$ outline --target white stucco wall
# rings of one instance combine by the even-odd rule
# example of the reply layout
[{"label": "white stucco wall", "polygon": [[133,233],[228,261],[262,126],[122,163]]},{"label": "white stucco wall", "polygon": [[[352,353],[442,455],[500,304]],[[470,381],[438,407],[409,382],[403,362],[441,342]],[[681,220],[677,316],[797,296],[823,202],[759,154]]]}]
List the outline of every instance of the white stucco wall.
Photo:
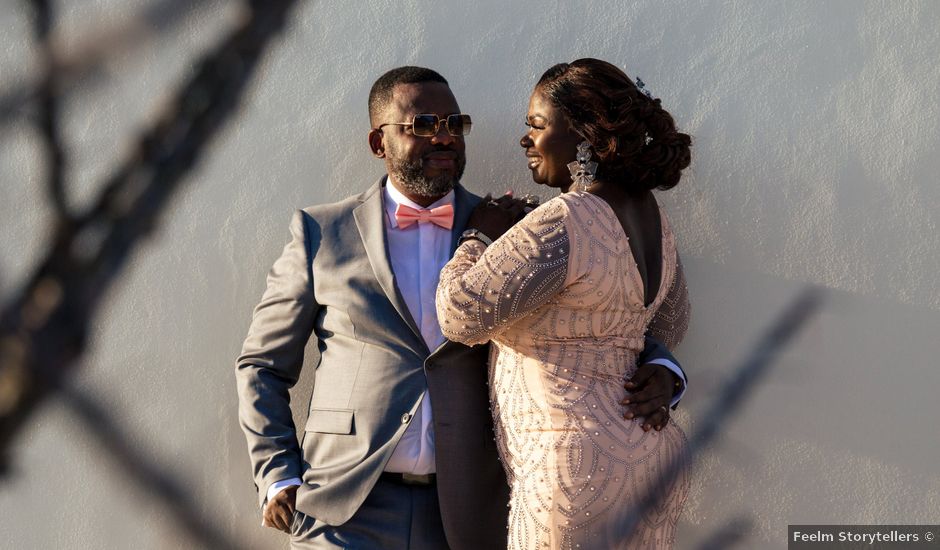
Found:
[{"label": "white stucco wall", "polygon": [[[104,396],[141,445],[182,476],[203,508],[253,548],[284,548],[286,538],[260,527],[243,436],[237,425],[233,365],[268,268],[286,240],[290,211],[362,191],[383,172],[366,147],[366,96],[373,79],[389,68],[410,63],[436,68],[448,78],[462,108],[474,117],[464,184],[481,193],[511,189],[548,195],[530,182],[518,141],[530,88],[548,65],[585,56],[604,58],[643,78],[695,141],[693,167],[678,188],[659,195],[676,229],[691,289],[695,318],[678,353],[692,381],[678,419],[690,432],[717,389],[760,332],[805,284],[832,289],[828,303],[725,432],[721,445],[701,458],[681,528],[679,548],[689,548],[734,517],[749,516],[755,525],[746,547],[784,548],[787,523],[938,523],[940,506],[940,405],[934,394],[940,385],[940,233],[938,229],[940,154],[940,3],[933,1],[845,1],[501,2],[304,2],[289,31],[267,58],[241,115],[215,145],[169,213],[158,236],[139,250],[100,316],[78,385]],[[129,489],[62,406],[53,402],[35,417],[16,446],[14,474],[0,485],[0,546],[12,548],[166,548],[187,545],[158,506]],[[67,130],[75,204],[87,204],[97,185],[202,51],[237,17],[236,3],[219,1],[198,12],[172,33],[116,54],[99,86],[85,88],[68,102]],[[0,129],[0,290],[7,298],[37,260],[51,210],[43,203],[41,159],[33,129],[23,123]],[[25,80],[36,71],[27,18],[20,3],[4,3],[0,10],[0,90]],[[72,48],[101,26],[119,23],[149,2],[138,0],[61,1],[61,35]],[[296,401],[306,403],[310,371]]]}]

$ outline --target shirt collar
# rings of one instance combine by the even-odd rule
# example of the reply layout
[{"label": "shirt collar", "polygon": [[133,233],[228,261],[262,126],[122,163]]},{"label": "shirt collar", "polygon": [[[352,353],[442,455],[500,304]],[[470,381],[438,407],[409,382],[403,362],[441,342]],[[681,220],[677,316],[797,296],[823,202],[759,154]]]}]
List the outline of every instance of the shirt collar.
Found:
[{"label": "shirt collar", "polygon": [[420,210],[429,210],[441,206],[449,204],[453,205],[454,201],[455,193],[453,189],[445,195],[427,207],[421,206],[404,196],[398,188],[389,174],[384,189],[385,208],[386,214],[392,228],[397,228],[398,224],[395,216],[395,212],[399,204],[405,205]]}]

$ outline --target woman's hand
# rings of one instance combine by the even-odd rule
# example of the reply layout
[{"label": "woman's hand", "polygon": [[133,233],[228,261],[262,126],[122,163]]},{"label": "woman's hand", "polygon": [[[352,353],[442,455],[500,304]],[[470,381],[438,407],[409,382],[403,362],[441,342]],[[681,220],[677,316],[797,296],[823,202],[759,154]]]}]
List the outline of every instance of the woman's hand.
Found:
[{"label": "woman's hand", "polygon": [[488,194],[472,211],[467,223],[467,229],[472,228],[478,230],[494,241],[502,235],[527,213],[527,207],[531,210],[531,202],[513,198],[511,191],[501,197],[494,199]]}]

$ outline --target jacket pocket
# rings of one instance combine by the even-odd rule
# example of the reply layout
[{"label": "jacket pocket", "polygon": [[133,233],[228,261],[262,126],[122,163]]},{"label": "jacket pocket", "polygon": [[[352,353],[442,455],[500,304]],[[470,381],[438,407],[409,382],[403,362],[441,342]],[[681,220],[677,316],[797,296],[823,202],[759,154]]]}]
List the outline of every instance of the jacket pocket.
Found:
[{"label": "jacket pocket", "polygon": [[305,431],[312,432],[336,434],[347,435],[352,433],[354,411],[351,409],[329,409],[311,408],[305,427]]}]

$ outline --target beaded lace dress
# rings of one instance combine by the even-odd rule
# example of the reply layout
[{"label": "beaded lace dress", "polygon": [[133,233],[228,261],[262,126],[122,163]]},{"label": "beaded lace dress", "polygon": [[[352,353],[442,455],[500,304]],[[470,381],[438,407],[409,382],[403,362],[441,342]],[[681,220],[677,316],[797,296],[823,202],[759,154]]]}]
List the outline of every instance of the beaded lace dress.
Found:
[{"label": "beaded lace dress", "polygon": [[632,374],[647,331],[670,348],[679,343],[688,325],[688,296],[671,231],[662,211],[662,277],[655,300],[644,308],[643,283],[620,222],[604,200],[583,191],[559,195],[536,209],[489,247],[474,239],[463,243],[441,273],[437,296],[438,317],[446,338],[472,345],[492,340],[489,374],[491,404],[499,452],[511,487],[508,548],[515,549],[552,548],[567,549],[672,548],[677,521],[689,489],[688,473],[684,471],[644,516],[633,535],[624,532],[626,519],[662,470],[685,450],[685,433],[672,421],[661,431],[643,432],[640,420],[623,419],[624,377]]}]

